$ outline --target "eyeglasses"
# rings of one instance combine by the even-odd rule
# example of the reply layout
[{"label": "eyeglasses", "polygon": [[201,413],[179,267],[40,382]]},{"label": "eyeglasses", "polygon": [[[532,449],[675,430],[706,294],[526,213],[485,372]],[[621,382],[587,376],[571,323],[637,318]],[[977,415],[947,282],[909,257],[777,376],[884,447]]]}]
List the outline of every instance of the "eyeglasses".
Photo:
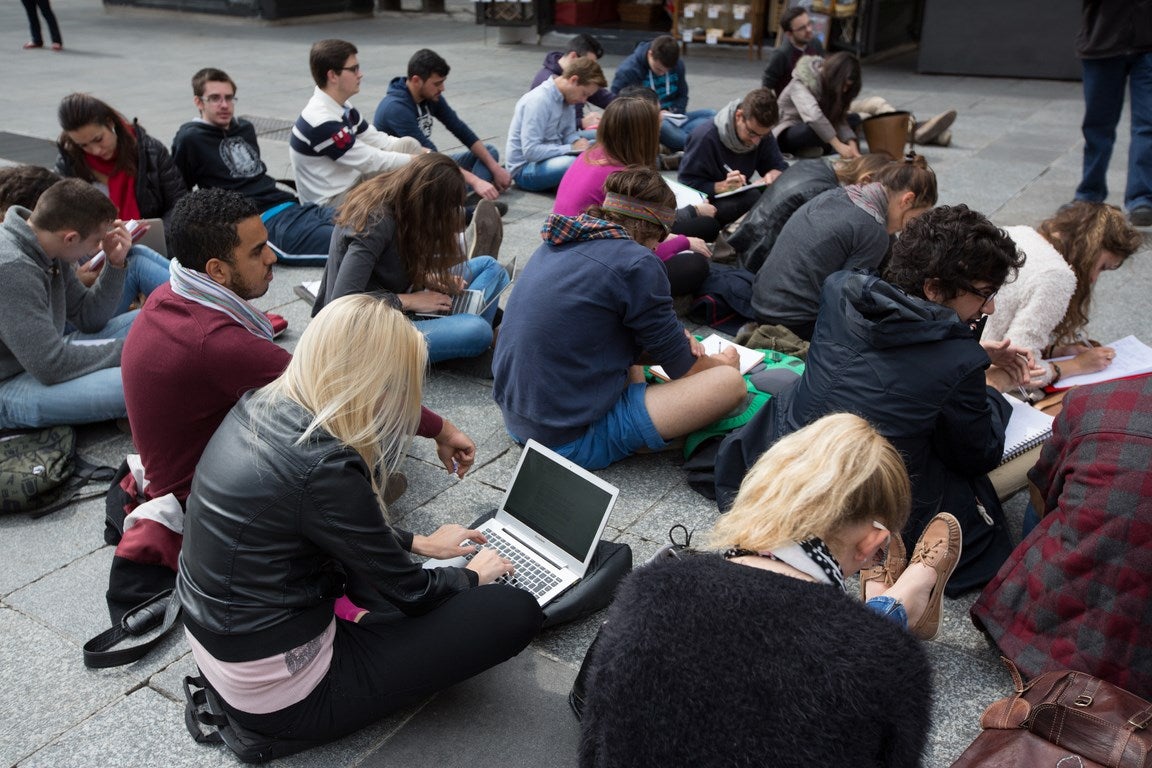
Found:
[{"label": "eyeglasses", "polygon": [[981,298],[982,302],[979,309],[982,312],[989,303],[992,302],[998,293],[999,288],[988,290],[980,290],[969,284],[964,284],[960,286],[962,290]]},{"label": "eyeglasses", "polygon": [[226,103],[231,104],[237,101],[238,97],[235,95],[212,94],[202,98],[203,101],[212,104]]},{"label": "eyeglasses", "polygon": [[357,64],[349,67],[342,67],[340,71],[343,72],[348,71],[346,72],[360,73],[360,66],[361,65]]},{"label": "eyeglasses", "polygon": [[756,139],[762,139],[771,134],[771,129],[762,132],[758,132],[752,129],[746,117],[745,118],[742,113],[740,116],[746,132],[752,137]]}]

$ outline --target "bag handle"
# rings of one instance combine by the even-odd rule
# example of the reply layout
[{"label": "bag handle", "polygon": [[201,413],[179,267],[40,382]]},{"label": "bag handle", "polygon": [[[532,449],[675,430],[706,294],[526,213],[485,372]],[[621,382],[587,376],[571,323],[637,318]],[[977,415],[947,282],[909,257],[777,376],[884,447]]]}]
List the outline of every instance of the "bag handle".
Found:
[{"label": "bag handle", "polygon": [[[119,626],[114,626],[89,640],[83,647],[84,665],[89,668],[106,668],[126,665],[142,658],[160,643],[180,619],[182,612],[181,606],[172,588],[161,592],[125,613]],[[156,636],[145,642],[114,650],[110,650],[126,639],[146,634],[157,626],[161,629]]]}]

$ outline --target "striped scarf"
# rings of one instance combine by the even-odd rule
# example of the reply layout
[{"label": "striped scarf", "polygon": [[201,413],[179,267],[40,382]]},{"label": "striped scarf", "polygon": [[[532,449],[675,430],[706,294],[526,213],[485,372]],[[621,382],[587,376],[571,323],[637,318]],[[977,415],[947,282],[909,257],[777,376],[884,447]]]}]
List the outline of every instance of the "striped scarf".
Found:
[{"label": "striped scarf", "polygon": [[170,259],[170,282],[173,292],[188,300],[228,315],[255,336],[271,341],[273,337],[273,330],[270,322],[266,316],[229,289],[217,283],[202,273],[182,267],[176,259]]},{"label": "striped scarf", "polygon": [[880,225],[887,227],[888,205],[889,201],[887,191],[881,183],[870,183],[862,185],[850,185],[844,188],[852,202],[858,207],[873,216]]}]

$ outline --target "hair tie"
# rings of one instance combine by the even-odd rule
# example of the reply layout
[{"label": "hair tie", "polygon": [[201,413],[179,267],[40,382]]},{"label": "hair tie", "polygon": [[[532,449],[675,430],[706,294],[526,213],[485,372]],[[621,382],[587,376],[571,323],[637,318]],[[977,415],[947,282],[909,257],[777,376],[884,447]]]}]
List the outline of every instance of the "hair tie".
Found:
[{"label": "hair tie", "polygon": [[601,208],[606,211],[612,211],[628,217],[644,220],[662,227],[667,231],[670,231],[676,215],[675,209],[652,204],[647,201],[611,192],[607,192]]}]

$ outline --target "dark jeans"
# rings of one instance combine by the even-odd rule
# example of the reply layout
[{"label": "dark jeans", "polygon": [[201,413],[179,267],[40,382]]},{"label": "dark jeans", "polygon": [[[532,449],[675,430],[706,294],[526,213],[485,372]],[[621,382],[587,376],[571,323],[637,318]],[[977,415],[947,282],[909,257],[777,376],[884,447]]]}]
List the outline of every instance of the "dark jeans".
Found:
[{"label": "dark jeans", "polygon": [[350,734],[397,710],[414,705],[429,696],[488,669],[518,654],[539,631],[543,615],[533,596],[524,590],[502,585],[488,585],[461,592],[423,616],[410,617],[394,614],[367,614],[358,624],[338,619],[331,666],[324,680],[302,701],[272,713],[257,715],[241,712],[225,705],[230,717],[244,727],[261,734],[281,739],[327,742]]},{"label": "dark jeans", "polygon": [[719,198],[712,198],[711,202],[716,206],[716,219],[721,226],[725,226],[735,221],[752,209],[759,200],[763,193],[769,187],[765,185],[757,189],[750,189],[735,195]]},{"label": "dark jeans", "polygon": [[676,218],[671,229],[672,233],[692,237],[697,237],[710,243],[716,240],[722,228],[716,218],[699,215],[692,206],[677,209]]},{"label": "dark jeans", "polygon": [[279,263],[296,266],[325,266],[330,247],[335,210],[309,203],[289,206],[265,221],[269,240],[289,256],[278,256]]},{"label": "dark jeans", "polygon": [[1108,194],[1106,176],[1124,103],[1124,92],[1126,83],[1130,91],[1131,135],[1128,158],[1127,183],[1124,199],[1125,206],[1129,211],[1144,207],[1152,207],[1152,52],[1100,59],[1082,60],[1085,112],[1082,124],[1082,132],[1085,140],[1082,179],[1075,193],[1075,199],[1096,202],[1104,202]]},{"label": "dark jeans", "polygon": [[709,273],[709,259],[701,254],[691,251],[683,251],[674,255],[663,263],[668,276],[672,296],[689,295],[694,295]]},{"label": "dark jeans", "polygon": [[52,43],[62,44],[62,38],[56,18],[50,4],[50,0],[22,0],[29,21],[31,41],[39,46],[43,44],[42,32],[37,12],[37,7],[48,25]]}]

